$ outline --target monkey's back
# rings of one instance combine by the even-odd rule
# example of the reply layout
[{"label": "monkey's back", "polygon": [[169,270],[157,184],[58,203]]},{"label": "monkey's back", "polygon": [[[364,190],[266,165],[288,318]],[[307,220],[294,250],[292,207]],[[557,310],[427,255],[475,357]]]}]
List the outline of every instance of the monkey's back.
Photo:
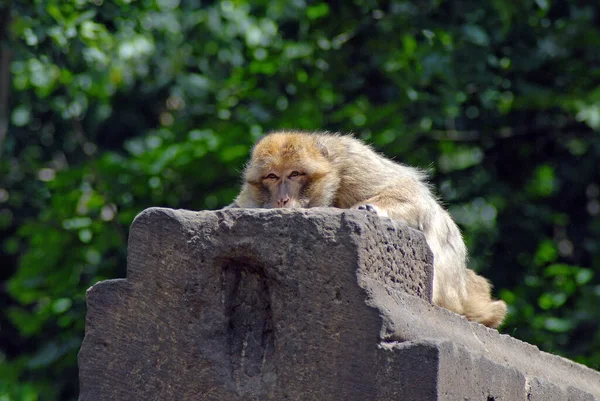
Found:
[{"label": "monkey's back", "polygon": [[318,141],[324,144],[328,151],[328,158],[340,176],[340,184],[334,207],[347,208],[373,197],[392,187],[402,191],[406,196],[415,197],[426,197],[429,192],[425,173],[418,169],[397,163],[377,153],[369,146],[361,141],[350,136],[333,134],[317,134]]}]

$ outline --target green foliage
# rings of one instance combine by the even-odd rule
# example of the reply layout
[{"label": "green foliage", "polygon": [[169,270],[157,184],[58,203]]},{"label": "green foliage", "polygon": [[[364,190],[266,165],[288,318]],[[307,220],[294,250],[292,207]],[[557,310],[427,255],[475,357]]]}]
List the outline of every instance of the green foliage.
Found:
[{"label": "green foliage", "polygon": [[261,1],[138,0],[0,1],[0,37],[5,55],[11,52],[10,79],[9,131],[2,144],[0,164],[0,228],[2,235],[0,307],[0,400],[76,399],[76,356],[84,331],[85,290],[99,280],[125,276],[127,230],[134,216],[149,205],[203,210],[222,207],[235,196],[242,167],[252,142],[266,132],[276,128],[324,129],[352,132],[399,160],[429,169],[439,192],[463,230],[471,255],[471,266],[493,280],[499,296],[510,304],[510,318],[502,331],[600,369],[600,278],[600,192],[597,172],[600,156],[600,99],[598,59],[600,6],[591,0],[457,1],[429,0],[423,2],[354,0],[345,2]]}]

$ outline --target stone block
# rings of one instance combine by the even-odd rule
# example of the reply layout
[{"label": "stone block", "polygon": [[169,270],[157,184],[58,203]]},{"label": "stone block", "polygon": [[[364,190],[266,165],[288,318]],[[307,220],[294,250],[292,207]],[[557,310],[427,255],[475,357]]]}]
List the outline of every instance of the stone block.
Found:
[{"label": "stone block", "polygon": [[373,292],[401,291],[429,301],[432,289],[432,256],[421,233],[363,212],[320,209],[301,211],[230,210],[198,213],[155,208],[147,210],[138,216],[132,225],[129,239],[127,279],[102,282],[91,288],[87,294],[88,310],[86,336],[80,352],[81,400],[131,400],[135,399],[278,400],[354,400],[375,399],[380,389],[377,378],[381,371],[392,368],[380,362],[378,346],[382,322],[375,300],[370,299]]},{"label": "stone block", "polygon": [[152,208],[141,213],[131,226],[128,248],[127,278],[100,282],[87,291],[86,333],[79,355],[81,401],[133,400],[345,400],[397,400],[401,401],[454,400],[510,401],[517,400],[600,400],[600,373],[563,358],[542,352],[535,347],[432,305],[432,256],[422,233],[366,212],[334,209],[287,210],[235,209],[199,212]]}]

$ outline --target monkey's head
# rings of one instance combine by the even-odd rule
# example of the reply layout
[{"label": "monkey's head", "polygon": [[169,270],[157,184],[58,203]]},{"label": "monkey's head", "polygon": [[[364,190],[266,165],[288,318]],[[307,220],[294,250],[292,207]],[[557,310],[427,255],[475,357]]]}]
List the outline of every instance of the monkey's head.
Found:
[{"label": "monkey's head", "polygon": [[253,149],[251,159],[245,170],[244,177],[253,199],[263,207],[268,208],[280,208],[327,206],[332,206],[339,184],[339,178],[328,157],[328,151],[316,135],[309,135],[292,132],[277,132],[268,135],[260,140]]}]

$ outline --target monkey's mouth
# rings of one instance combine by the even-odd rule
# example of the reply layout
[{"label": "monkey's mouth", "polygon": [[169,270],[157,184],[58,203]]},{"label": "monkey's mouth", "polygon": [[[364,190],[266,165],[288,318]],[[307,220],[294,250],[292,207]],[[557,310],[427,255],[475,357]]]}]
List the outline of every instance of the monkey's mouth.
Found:
[{"label": "monkey's mouth", "polygon": [[279,206],[272,204],[265,205],[265,208],[282,209],[289,209],[304,208],[308,208],[309,206],[309,200],[307,199],[305,200],[291,200],[283,206]]}]

